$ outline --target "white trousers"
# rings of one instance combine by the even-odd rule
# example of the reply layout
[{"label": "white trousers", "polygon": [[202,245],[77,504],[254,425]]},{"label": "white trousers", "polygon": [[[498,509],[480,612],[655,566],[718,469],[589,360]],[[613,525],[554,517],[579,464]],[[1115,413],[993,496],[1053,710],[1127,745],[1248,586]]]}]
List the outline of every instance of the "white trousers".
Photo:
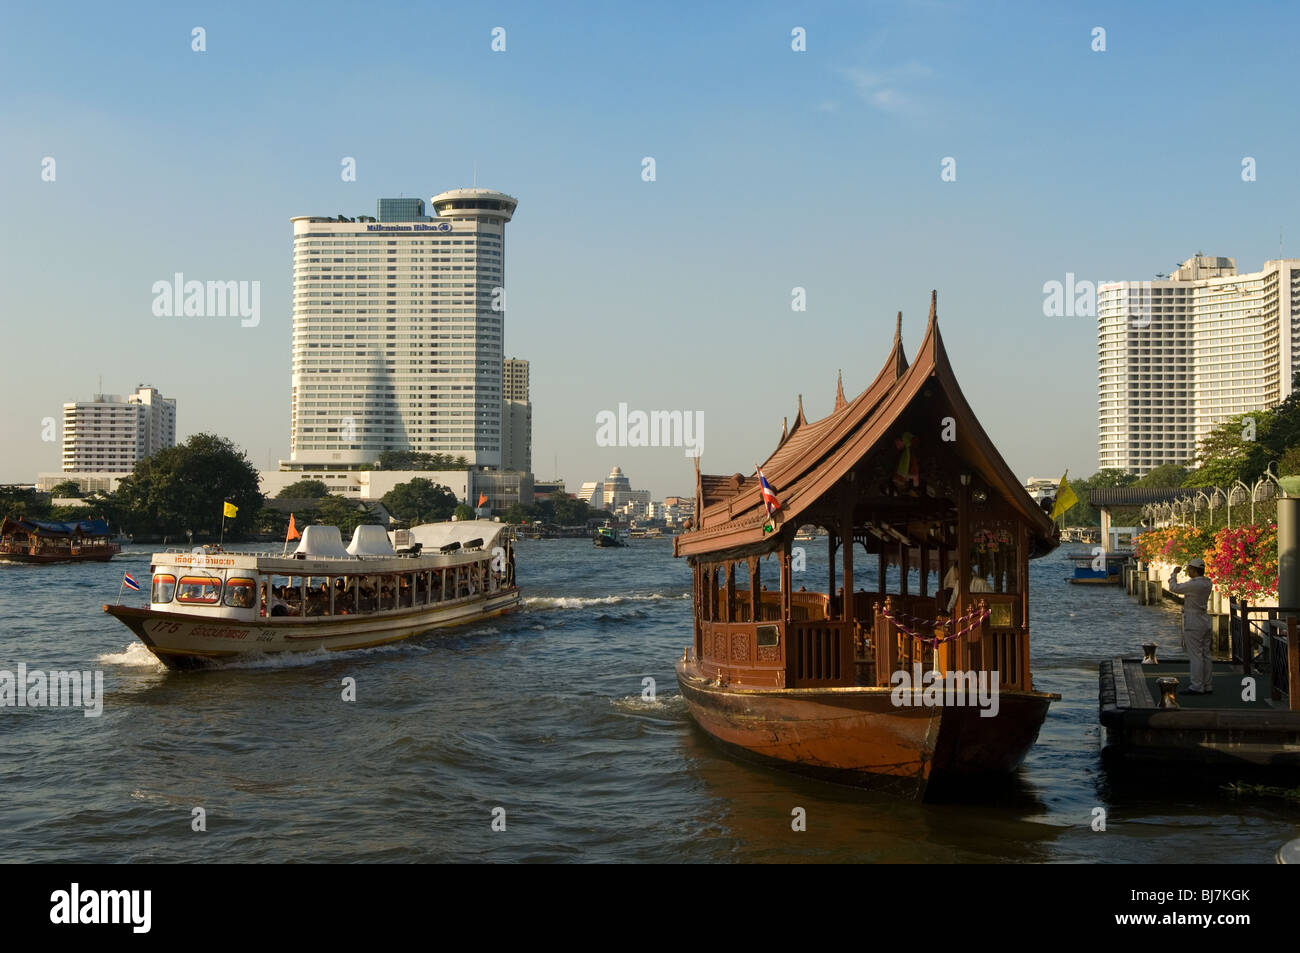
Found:
[{"label": "white trousers", "polygon": [[1211,650],[1211,635],[1210,628],[1197,631],[1184,631],[1184,640],[1190,663],[1190,689],[1194,691],[1207,691],[1211,689],[1213,676]]}]

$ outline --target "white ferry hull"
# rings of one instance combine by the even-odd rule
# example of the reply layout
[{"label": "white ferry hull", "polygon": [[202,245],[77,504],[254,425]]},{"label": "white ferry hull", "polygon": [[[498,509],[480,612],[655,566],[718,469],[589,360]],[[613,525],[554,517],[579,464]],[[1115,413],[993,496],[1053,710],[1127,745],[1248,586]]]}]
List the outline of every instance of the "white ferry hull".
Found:
[{"label": "white ferry hull", "polygon": [[407,609],[370,614],[317,617],[275,617],[252,620],[200,617],[192,614],[107,604],[102,609],[124,623],[169,668],[191,668],[244,656],[293,652],[344,651],[398,642],[437,628],[459,625],[499,615],[517,607],[520,597],[518,587]]}]

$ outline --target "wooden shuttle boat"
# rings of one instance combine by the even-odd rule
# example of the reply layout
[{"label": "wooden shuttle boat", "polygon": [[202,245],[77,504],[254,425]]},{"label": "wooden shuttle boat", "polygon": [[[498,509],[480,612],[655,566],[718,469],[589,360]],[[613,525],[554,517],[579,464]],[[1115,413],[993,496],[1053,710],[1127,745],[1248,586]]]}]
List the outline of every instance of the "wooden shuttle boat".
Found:
[{"label": "wooden shuttle boat", "polygon": [[[1055,694],[1035,691],[1030,671],[1027,561],[1051,551],[1058,542],[1051,522],[1017,480],[979,424],[958,386],[940,338],[933,295],[928,326],[914,364],[908,365],[901,345],[901,315],[889,359],[869,387],[850,402],[838,385],[834,409],[824,420],[808,422],[802,408],[761,470],[781,504],[770,520],[756,476],[697,475],[695,518],[674,541],[675,555],[687,558],[694,571],[694,641],[677,664],[678,682],[691,715],[704,731],[736,755],[817,777],[917,797],[952,792],[1014,773],[1034,743]],[[796,577],[794,534],[805,523],[826,529],[830,569],[827,592],[808,592]],[[874,557],[880,582],[872,593],[855,586],[854,555]],[[886,591],[887,568],[902,567],[891,592]]]},{"label": "wooden shuttle boat", "polygon": [[114,540],[105,520],[86,520],[67,522],[44,522],[21,518],[17,520],[5,517],[0,524],[0,562],[52,563],[91,561],[108,561],[122,550]]},{"label": "wooden shuttle boat", "polygon": [[152,558],[149,607],[105,605],[103,610],[126,624],[166,666],[185,669],[246,655],[365,648],[403,640],[434,628],[472,622],[510,610],[518,604],[513,541],[508,524],[484,520],[419,525],[403,535],[412,544],[397,552],[381,526],[360,526],[345,550],[336,527],[308,526],[294,554],[251,554],[196,551],[155,553]]}]

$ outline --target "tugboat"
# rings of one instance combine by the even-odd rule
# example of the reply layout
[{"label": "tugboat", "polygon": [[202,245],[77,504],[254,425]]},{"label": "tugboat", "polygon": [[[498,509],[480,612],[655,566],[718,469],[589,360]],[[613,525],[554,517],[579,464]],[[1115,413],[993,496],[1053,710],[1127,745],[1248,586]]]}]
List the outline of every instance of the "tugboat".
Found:
[{"label": "tugboat", "polygon": [[434,628],[477,621],[513,609],[519,602],[513,541],[508,524],[485,520],[469,520],[415,526],[397,551],[382,526],[359,526],[345,549],[337,526],[307,526],[295,553],[222,553],[203,550],[154,553],[152,560],[149,606],[103,605],[103,611],[124,623],[169,668],[191,668],[244,655],[366,648],[406,639]]},{"label": "tugboat", "polygon": [[598,548],[608,548],[623,547],[627,544],[618,537],[616,529],[607,526],[598,528],[596,534],[593,538],[594,545]]},{"label": "tugboat", "polygon": [[0,561],[36,563],[50,563],[92,561],[108,561],[121,551],[121,546],[114,540],[105,520],[86,520],[70,522],[44,522],[20,518],[16,520],[6,517],[0,525]]},{"label": "tugboat", "polygon": [[[941,340],[933,295],[927,331],[911,367],[901,345],[901,313],[891,353],[875,380],[851,402],[838,384],[833,411],[821,421],[806,421],[802,405],[774,451],[752,476],[701,475],[696,461],[696,515],[674,542],[674,555],[688,559],[694,575],[694,637],[675,667],[689,715],[726,750],[742,758],[821,778],[915,798],[967,792],[977,782],[1002,781],[1020,765],[1037,738],[1050,703],[1061,696],[1035,689],[1030,670],[1029,561],[1057,547],[1055,527],[1003,460],[962,395]],[[806,523],[826,529],[830,570],[825,593],[794,583],[792,553],[796,531]],[[854,560],[868,554],[878,560],[876,592],[857,587]]]}]

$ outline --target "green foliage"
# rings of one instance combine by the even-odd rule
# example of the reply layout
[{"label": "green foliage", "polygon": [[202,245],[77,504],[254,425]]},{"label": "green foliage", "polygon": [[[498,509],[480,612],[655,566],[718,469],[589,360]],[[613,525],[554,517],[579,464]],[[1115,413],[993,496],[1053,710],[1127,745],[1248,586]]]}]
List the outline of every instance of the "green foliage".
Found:
[{"label": "green foliage", "polygon": [[475,511],[466,504],[462,503],[455,508],[454,515],[457,520],[472,520],[476,518]]},{"label": "green foliage", "polygon": [[49,492],[50,498],[72,498],[81,499],[83,494],[77,481],[67,480],[54,485]]},{"label": "green foliage", "polygon": [[462,456],[454,458],[449,454],[408,451],[385,451],[380,453],[374,468],[378,470],[446,470],[469,466],[466,458]]},{"label": "green foliage", "polygon": [[399,484],[382,497],[383,504],[395,518],[414,523],[447,520],[457,509],[457,498],[451,490],[427,479],[417,477],[405,483]]},{"label": "green foliage", "polygon": [[181,535],[191,530],[196,536],[215,537],[221,529],[224,500],[238,506],[238,515],[225,520],[225,533],[235,537],[248,533],[252,528],[263,501],[256,470],[246,456],[227,439],[210,434],[195,434],[182,445],[162,450],[138,462],[131,475],[123,480],[114,498],[114,509],[122,528],[130,533]]},{"label": "green foliage", "polygon": [[1182,486],[1187,478],[1190,471],[1185,467],[1172,464],[1154,467],[1132,485],[1145,488],[1170,488]]},{"label": "green foliage", "polygon": [[[339,495],[327,495],[319,500],[316,509],[311,513],[303,516],[310,516],[312,522],[324,525],[337,526],[345,540],[351,536],[357,526],[364,523],[372,523],[377,522],[373,507],[364,505]],[[307,525],[307,518],[299,519],[295,513],[295,521],[299,527]]]},{"label": "green foliage", "polygon": [[287,486],[277,494],[277,499],[319,499],[329,495],[329,488],[322,480],[304,479],[295,482]]},{"label": "green foliage", "polygon": [[0,517],[18,518],[24,516],[38,520],[47,518],[50,510],[49,497],[38,492],[33,488],[5,487],[0,489]]}]

